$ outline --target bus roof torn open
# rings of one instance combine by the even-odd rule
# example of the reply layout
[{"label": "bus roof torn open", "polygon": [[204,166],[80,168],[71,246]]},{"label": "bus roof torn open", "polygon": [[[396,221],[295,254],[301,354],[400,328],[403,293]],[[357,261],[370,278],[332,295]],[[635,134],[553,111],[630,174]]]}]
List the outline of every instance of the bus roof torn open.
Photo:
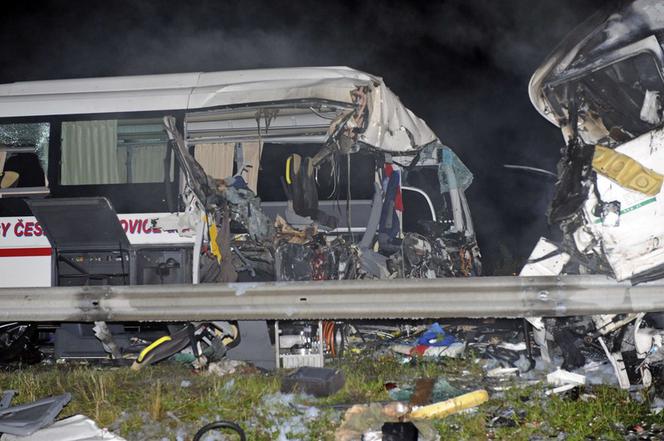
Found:
[{"label": "bus roof torn open", "polygon": [[358,140],[377,149],[396,153],[412,151],[434,142],[437,138],[431,129],[400,102],[399,98],[384,84],[381,78],[346,67],[309,67],[299,68],[264,69],[219,72],[152,75],[25,82],[0,85],[0,118],[24,116],[114,113],[128,112],[215,109],[236,109],[244,106],[248,110],[281,108],[312,109],[329,127],[334,120],[329,118],[330,112],[343,114],[353,108],[355,102],[353,91],[366,88],[369,92],[366,105],[369,121]]}]

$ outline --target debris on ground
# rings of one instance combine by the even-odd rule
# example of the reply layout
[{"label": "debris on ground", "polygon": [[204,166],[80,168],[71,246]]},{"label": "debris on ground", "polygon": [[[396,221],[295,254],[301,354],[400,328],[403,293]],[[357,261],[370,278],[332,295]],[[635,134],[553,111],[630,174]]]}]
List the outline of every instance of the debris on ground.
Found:
[{"label": "debris on ground", "polygon": [[[402,422],[402,418],[406,417],[410,410],[410,406],[396,402],[383,405],[376,403],[365,405],[355,405],[346,411],[342,425],[337,430],[335,434],[335,441],[355,441],[362,438],[367,433],[381,434],[383,425],[387,422]],[[440,439],[430,422],[426,421],[412,421],[419,433],[419,440],[424,441],[436,441]]]},{"label": "debris on ground", "polygon": [[[429,427],[443,439],[555,439],[561,432],[599,439],[621,438],[638,423],[644,428],[661,421],[661,416],[655,415],[659,403],[653,390],[622,391],[614,387],[595,383],[592,376],[586,376],[586,384],[565,393],[547,396],[546,376],[555,370],[554,364],[544,364],[540,359],[533,370],[508,379],[487,377],[484,365],[493,361],[482,359],[474,350],[460,359],[443,358],[434,360],[416,358],[407,363],[387,351],[378,357],[375,353],[351,354],[328,363],[344,373],[347,382],[339,391],[327,397],[318,398],[308,394],[280,392],[284,372],[240,371],[223,376],[203,375],[190,367],[170,360],[139,371],[131,371],[127,367],[113,368],[66,365],[24,368],[10,372],[0,372],[0,388],[17,390],[28,402],[36,396],[61,393],[62,388],[72,391],[73,403],[64,409],[90,416],[101,427],[105,427],[130,441],[171,439],[188,440],[204,425],[219,420],[230,420],[240,424],[251,441],[304,440],[332,439],[342,424],[345,412],[355,405],[384,407],[389,403],[400,400],[403,407],[389,409],[390,418],[379,418],[368,430],[379,434],[385,422],[408,421],[403,416],[404,409],[438,403],[482,387],[490,393],[491,400],[474,409],[442,418],[418,422],[417,427]],[[603,363],[595,372],[608,379],[615,379]],[[150,385],[151,394],[144,394],[145,386]],[[183,380],[192,383],[187,387],[182,387]]]},{"label": "debris on ground", "polygon": [[215,421],[215,422],[207,424],[197,431],[193,438],[193,441],[198,441],[202,440],[203,435],[209,432],[213,431],[228,430],[232,431],[238,434],[240,438],[240,441],[246,441],[246,435],[243,429],[237,424],[233,422],[229,421]]},{"label": "debris on ground", "polygon": [[582,375],[561,369],[556,369],[555,371],[547,375],[547,382],[552,385],[557,386],[561,386],[567,384],[582,385],[586,383],[586,378]]},{"label": "debris on ground", "polygon": [[[301,438],[310,432],[309,425],[316,421],[320,416],[320,411],[317,407],[304,405],[296,406],[296,403],[309,402],[314,398],[310,395],[275,392],[277,393],[265,395],[261,401],[261,405],[254,416],[270,424],[269,430],[271,435],[271,439],[277,441],[286,441],[290,439],[294,439]],[[278,422],[275,418],[279,418]]]},{"label": "debris on ground", "polygon": [[416,408],[409,414],[409,418],[414,420],[429,419],[439,419],[469,409],[479,406],[489,400],[489,396],[486,390],[477,390],[447,400],[429,405]]},{"label": "debris on ground", "polygon": [[418,441],[418,431],[415,425],[410,422],[400,422],[396,423],[392,422],[386,422],[381,429],[381,436],[380,441]]},{"label": "debris on ground", "polygon": [[517,376],[519,373],[519,369],[516,367],[505,368],[501,367],[497,367],[487,371],[487,377],[494,378],[499,378]]},{"label": "debris on ground", "polygon": [[[385,385],[389,395],[394,401],[406,401],[412,404],[425,404],[423,399],[419,399],[413,400],[413,398],[419,390],[418,385],[423,384],[419,378],[414,384],[403,384],[389,383]],[[443,401],[459,395],[463,392],[452,385],[444,378],[438,378],[436,379],[428,379],[431,383],[431,388],[427,391],[429,392],[426,398],[429,402],[434,402]]]},{"label": "debris on ground", "polygon": [[343,373],[338,370],[328,368],[302,367],[292,373],[286,376],[282,381],[281,391],[284,393],[301,392],[312,395],[316,397],[323,397],[331,395],[335,393],[343,387],[345,380]]},{"label": "debris on ground", "polygon": [[82,415],[75,415],[56,422],[47,427],[38,430],[27,436],[18,436],[7,434],[0,436],[0,441],[54,441],[58,440],[75,441],[125,441],[125,439],[105,429],[100,429],[94,421]]},{"label": "debris on ground", "polygon": [[225,376],[233,374],[239,371],[256,370],[244,361],[228,359],[223,359],[223,360],[215,362],[210,363],[207,368],[207,373],[213,375],[221,376]]},{"label": "debris on ground", "polygon": [[11,390],[4,393],[0,402],[0,433],[22,436],[26,436],[31,435],[40,429],[48,426],[52,424],[57,416],[71,399],[71,394],[67,393],[60,395],[41,399],[30,403],[12,406],[10,404],[16,392]]},{"label": "debris on ground", "polygon": [[460,341],[453,335],[446,332],[438,323],[434,323],[418,337],[413,344],[394,344],[389,348],[396,353],[409,356],[436,357],[460,357],[464,352],[466,348],[465,342]]}]

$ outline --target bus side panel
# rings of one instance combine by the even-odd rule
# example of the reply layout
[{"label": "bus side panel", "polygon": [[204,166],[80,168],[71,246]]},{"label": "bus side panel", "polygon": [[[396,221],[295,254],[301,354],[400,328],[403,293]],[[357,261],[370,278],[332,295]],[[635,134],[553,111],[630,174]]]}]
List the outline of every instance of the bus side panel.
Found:
[{"label": "bus side panel", "polygon": [[[0,249],[0,288],[11,287],[47,287],[51,286],[51,256],[23,256],[7,255],[5,249]],[[25,251],[30,252],[30,248],[26,248]],[[51,248],[48,248],[49,253]]]},{"label": "bus side panel", "polygon": [[51,246],[42,229],[33,216],[28,217],[8,217],[0,218],[0,287],[36,287],[51,286]]},{"label": "bus side panel", "polygon": [[[0,287],[30,287],[51,286],[51,246],[40,225],[32,215],[23,217],[0,217]],[[169,213],[143,213],[139,214],[121,214],[117,216],[131,244],[135,246],[190,244],[194,241],[193,237],[180,236],[176,231],[165,231],[152,226],[157,220],[170,215]]]}]

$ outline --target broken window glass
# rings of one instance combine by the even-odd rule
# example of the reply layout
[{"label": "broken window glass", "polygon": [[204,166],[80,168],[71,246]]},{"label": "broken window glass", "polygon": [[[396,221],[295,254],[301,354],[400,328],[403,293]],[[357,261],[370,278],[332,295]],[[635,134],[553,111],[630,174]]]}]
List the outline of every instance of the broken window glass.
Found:
[{"label": "broken window glass", "polygon": [[12,124],[0,124],[0,169],[2,173],[0,184],[1,188],[26,187],[41,187],[46,186],[45,175],[48,165],[48,154],[50,127],[50,123],[16,123]]},{"label": "broken window glass", "polygon": [[438,170],[441,192],[444,193],[456,189],[464,191],[470,186],[473,180],[473,176],[470,171],[450,148],[446,146],[440,146],[440,161]]},{"label": "broken window glass", "polygon": [[[471,184],[473,180],[473,176],[471,172],[454,152],[448,147],[444,145],[439,141],[435,141],[423,148],[418,155],[417,166],[438,166],[438,177],[441,193],[446,193],[451,190],[458,189],[465,191]],[[413,181],[408,185],[414,185],[422,188],[422,185],[416,185]]]}]

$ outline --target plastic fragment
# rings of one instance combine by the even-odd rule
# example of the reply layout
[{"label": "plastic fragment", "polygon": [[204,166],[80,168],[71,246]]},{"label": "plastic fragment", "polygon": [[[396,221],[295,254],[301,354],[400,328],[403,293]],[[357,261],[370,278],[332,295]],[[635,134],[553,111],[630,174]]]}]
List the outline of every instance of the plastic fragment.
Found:
[{"label": "plastic fragment", "polygon": [[489,396],[486,390],[481,389],[444,401],[421,407],[411,411],[410,418],[414,420],[442,418],[459,412],[468,409],[479,406],[489,400]]}]

